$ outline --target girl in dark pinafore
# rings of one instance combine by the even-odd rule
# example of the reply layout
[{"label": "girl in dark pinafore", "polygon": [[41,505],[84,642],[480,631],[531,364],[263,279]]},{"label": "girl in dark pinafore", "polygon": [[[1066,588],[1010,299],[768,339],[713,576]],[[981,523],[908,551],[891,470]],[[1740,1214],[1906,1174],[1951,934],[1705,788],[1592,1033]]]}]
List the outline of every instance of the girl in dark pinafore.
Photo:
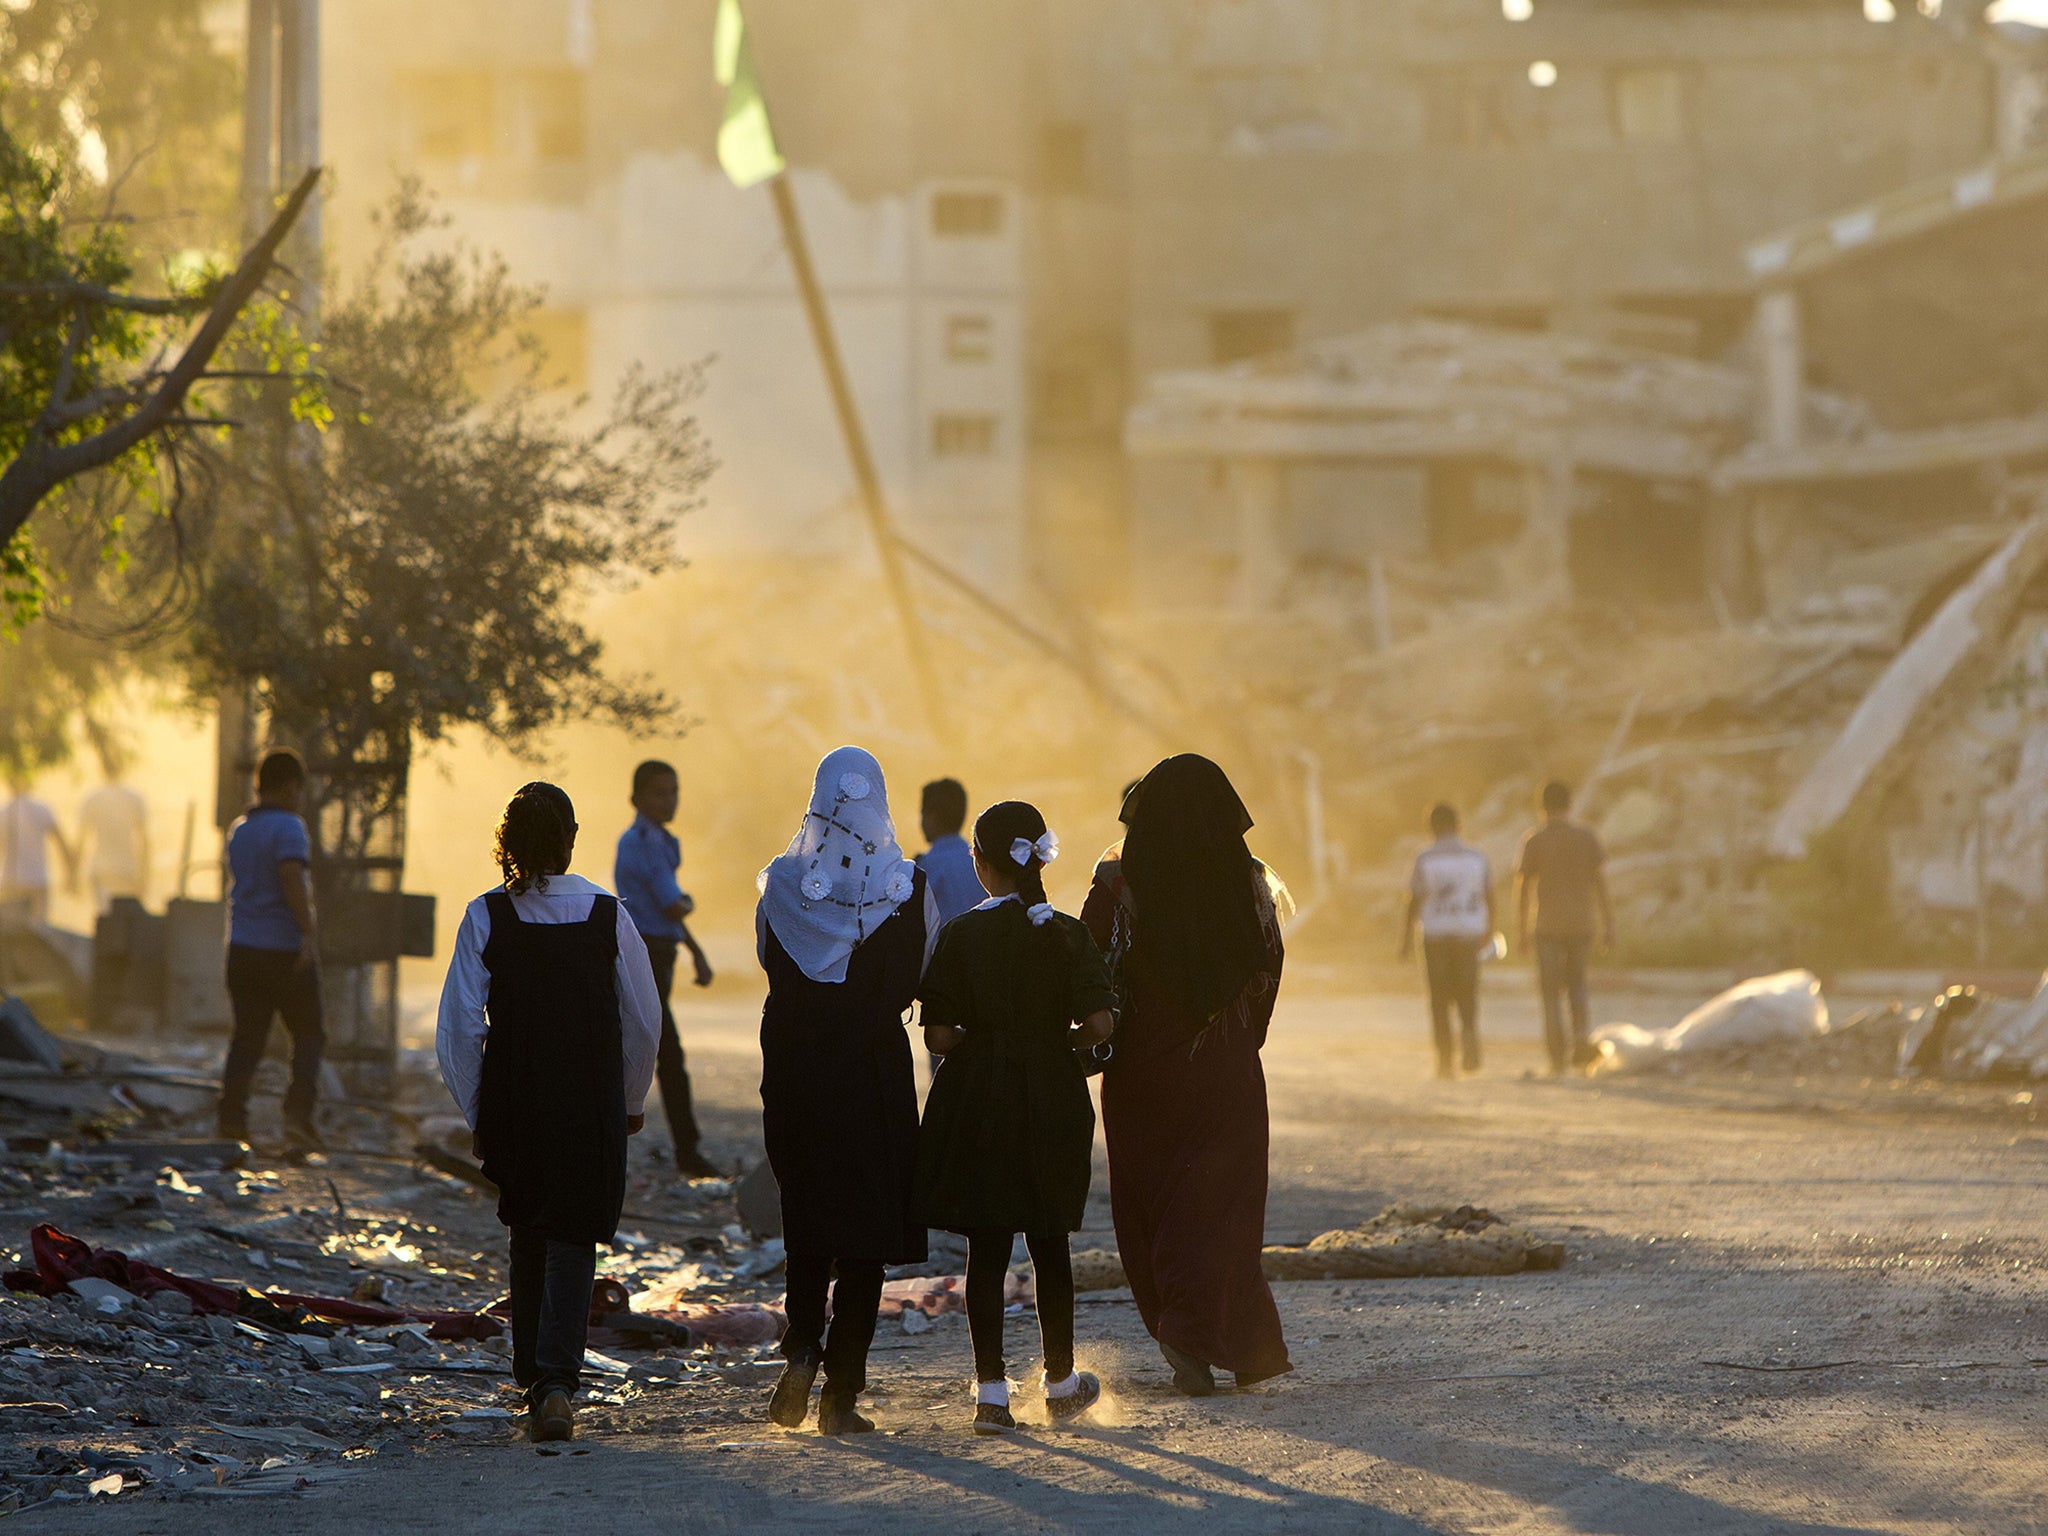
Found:
[{"label": "girl in dark pinafore", "polygon": [[935,900],[897,842],[880,765],[860,748],[841,747],[820,762],[808,808],[787,850],[761,873],[756,942],[769,987],[762,1020],[764,1148],[780,1188],[786,1253],[786,1367],[768,1405],[770,1421],[791,1429],[804,1423],[815,1378],[823,1370],[817,1427],[830,1435],[869,1432],[876,1426],[857,1410],[887,1265],[922,1261],[928,1236],[910,1208],[918,1125],[912,1057],[905,1024],[937,927]]},{"label": "girl in dark pinafore", "polygon": [[974,1432],[990,1436],[1014,1429],[1003,1350],[1004,1284],[1014,1237],[1024,1233],[1033,1262],[1048,1417],[1056,1424],[1078,1418],[1099,1399],[1099,1381],[1074,1367],[1074,1294],[1067,1235],[1082,1225],[1091,1174],[1094,1114],[1079,1053],[1100,1050],[1113,1030],[1114,993],[1102,956],[1080,920],[1056,912],[1047,901],[1041,872],[1058,845],[1036,808],[1014,800],[990,807],[975,823],[974,868],[990,899],[944,926],[920,994],[927,1047],[944,1059],[932,1082],[919,1143],[917,1209],[924,1222],[968,1237],[967,1306],[978,1380]]},{"label": "girl in dark pinafore", "polygon": [[505,811],[496,848],[504,884],[471,902],[462,921],[441,1002],[436,1048],[444,1080],[473,1130],[475,1152],[500,1191],[499,1218],[509,1229],[514,1378],[527,1394],[534,1440],[567,1440],[574,1434],[571,1401],[578,1385],[595,1271],[595,1246],[614,1237],[624,1198],[627,1136],[639,1132],[660,1038],[660,1005],[646,948],[615,896],[567,870],[578,829],[569,797],[553,784],[536,782],[519,789]]}]

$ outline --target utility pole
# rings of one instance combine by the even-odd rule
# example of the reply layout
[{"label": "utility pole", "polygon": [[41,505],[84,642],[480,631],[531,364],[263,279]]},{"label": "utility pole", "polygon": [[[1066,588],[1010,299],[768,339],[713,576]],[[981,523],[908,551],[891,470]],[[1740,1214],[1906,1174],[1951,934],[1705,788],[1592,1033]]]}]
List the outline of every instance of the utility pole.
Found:
[{"label": "utility pole", "polygon": [[[241,175],[242,238],[245,245],[259,236],[269,221],[280,183],[277,156],[279,105],[279,0],[248,0]],[[246,806],[255,765],[255,721],[251,687],[245,682],[224,688],[217,701],[216,826],[224,835]],[[222,858],[222,897],[226,896],[225,854]]]},{"label": "utility pole", "polygon": [[951,742],[950,720],[922,626],[915,611],[899,545],[844,365],[785,169],[768,180],[780,229],[854,474],[863,509],[882,567],[885,582],[902,624],[914,672],[928,718],[941,742]]},{"label": "utility pole", "polygon": [[[321,0],[272,0],[279,12],[279,74],[278,153],[281,185],[290,185],[321,162],[320,34]],[[322,249],[321,195],[317,190],[302,214],[296,230],[296,294],[301,326],[310,334],[317,334],[320,306],[319,260]]]}]

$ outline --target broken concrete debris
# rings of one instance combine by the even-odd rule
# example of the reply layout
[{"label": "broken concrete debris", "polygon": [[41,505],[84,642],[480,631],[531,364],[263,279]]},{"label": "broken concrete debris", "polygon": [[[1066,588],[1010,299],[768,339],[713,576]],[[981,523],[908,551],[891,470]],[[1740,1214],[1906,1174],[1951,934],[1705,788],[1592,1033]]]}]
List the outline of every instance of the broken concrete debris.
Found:
[{"label": "broken concrete debris", "polygon": [[1761,1076],[1830,1073],[1868,1077],[1962,1081],[2037,1081],[2048,1077],[2048,977],[2026,998],[1998,996],[1971,985],[1950,986],[1925,1003],[1910,1007],[1897,998],[1832,1020],[1818,981],[1809,972],[1797,971],[1749,980],[1715,997],[1668,1030],[1646,1030],[1631,1024],[1610,1024],[1592,1032],[1599,1055],[1591,1069],[1596,1073],[1733,1070]]}]

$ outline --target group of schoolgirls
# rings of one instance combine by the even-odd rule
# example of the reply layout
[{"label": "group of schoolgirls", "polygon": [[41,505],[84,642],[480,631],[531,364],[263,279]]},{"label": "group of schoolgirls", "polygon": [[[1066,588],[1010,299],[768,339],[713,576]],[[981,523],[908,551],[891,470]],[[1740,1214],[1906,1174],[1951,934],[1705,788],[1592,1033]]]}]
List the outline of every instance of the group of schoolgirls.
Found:
[{"label": "group of schoolgirls", "polygon": [[[770,985],[762,1022],[764,1136],[781,1193],[786,1263],[785,1368],[769,1402],[769,1419],[789,1429],[804,1424],[821,1374],[817,1428],[836,1436],[875,1428],[858,1409],[887,1266],[923,1262],[933,1226],[968,1238],[966,1302],[977,1376],[974,1433],[1014,1431],[1003,1345],[1005,1279],[1019,1234],[1032,1255],[1048,1420],[1072,1422],[1100,1400],[1100,1381],[1074,1364],[1074,1295],[1067,1237],[1084,1222],[1095,1122],[1086,1077],[1109,1053],[1116,994],[1090,931],[1047,902],[1042,871],[1059,850],[1040,813],[1022,801],[993,805],[974,823],[972,866],[988,899],[943,925],[927,876],[899,848],[880,765],[862,749],[839,748],[820,763],[803,821],[787,849],[761,873],[756,946]],[[444,1078],[475,1131],[475,1150],[500,1192],[499,1218],[510,1230],[514,1376],[528,1397],[534,1439],[570,1439],[598,1243],[614,1237],[624,1198],[627,1138],[640,1129],[661,1033],[661,1007],[645,948],[617,898],[567,871],[578,828],[567,794],[539,782],[516,793],[499,828],[502,881],[467,909],[443,999],[439,1045]],[[920,1126],[905,1013],[920,1000],[925,1045],[938,1062]]]}]

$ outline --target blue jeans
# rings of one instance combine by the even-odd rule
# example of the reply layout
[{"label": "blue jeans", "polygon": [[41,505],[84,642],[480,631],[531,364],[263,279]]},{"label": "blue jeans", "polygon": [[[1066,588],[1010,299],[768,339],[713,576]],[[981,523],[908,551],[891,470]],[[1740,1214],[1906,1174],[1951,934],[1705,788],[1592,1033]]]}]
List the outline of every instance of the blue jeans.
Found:
[{"label": "blue jeans", "polygon": [[[1552,1069],[1561,1073],[1576,1063],[1585,1052],[1589,1010],[1587,962],[1591,944],[1590,936],[1539,936],[1535,938],[1539,988],[1543,1012],[1546,1045]],[[1569,1002],[1569,1033],[1566,1027],[1565,1006]]]},{"label": "blue jeans", "polygon": [[585,1349],[596,1262],[595,1244],[558,1241],[531,1229],[513,1228],[510,1235],[510,1276],[514,1379],[526,1391],[529,1402],[537,1406],[551,1391],[576,1394]]}]

